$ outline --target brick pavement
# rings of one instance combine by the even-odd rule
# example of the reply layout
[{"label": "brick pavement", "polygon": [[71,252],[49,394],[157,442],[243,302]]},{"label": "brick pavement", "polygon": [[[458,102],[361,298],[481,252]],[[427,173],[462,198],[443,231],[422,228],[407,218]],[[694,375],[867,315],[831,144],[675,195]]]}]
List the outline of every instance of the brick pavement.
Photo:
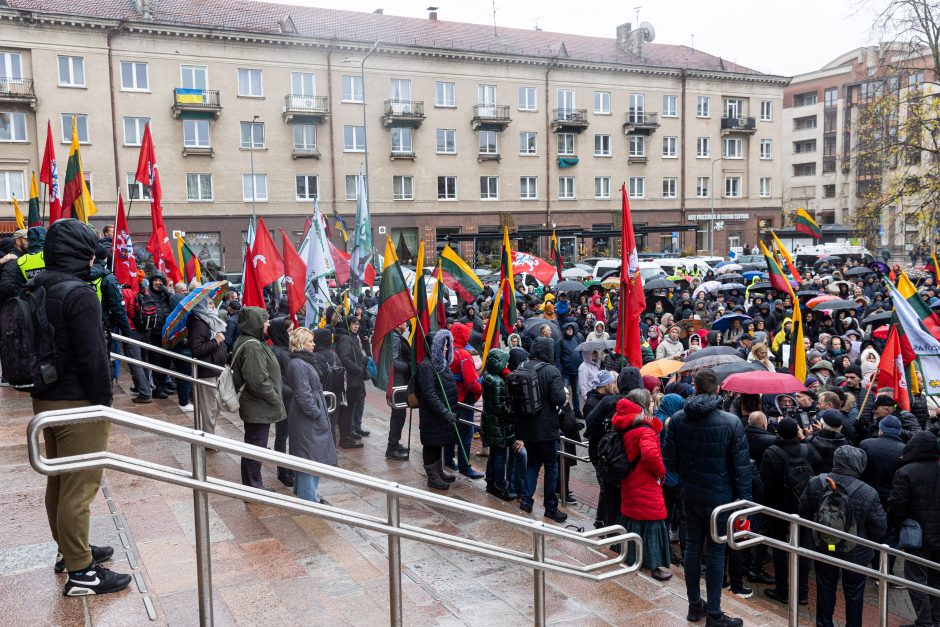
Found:
[{"label": "brick pavement", "polygon": [[[0,487],[0,499],[7,514],[0,522],[0,609],[11,624],[103,625],[108,624],[197,625],[192,499],[188,490],[106,470],[103,491],[92,506],[92,542],[116,547],[115,570],[135,573],[135,584],[120,594],[78,599],[61,596],[62,577],[51,572],[55,549],[47,530],[42,502],[44,479],[28,467],[24,431],[31,414],[28,396],[0,387],[0,405],[6,418],[0,426],[0,471],[8,478]],[[215,618],[218,625],[387,625],[388,590],[385,536],[270,507],[210,495],[210,507]],[[511,625],[532,623],[532,572],[505,563],[407,541],[402,542],[404,612],[406,625]],[[663,585],[641,573],[598,584],[550,573],[547,577],[547,611],[550,624],[607,625],[682,625],[687,605],[681,576]],[[417,452],[409,462],[392,462],[383,458],[388,409],[381,394],[370,389],[364,423],[373,433],[362,450],[340,451],[340,466],[418,487],[424,487],[416,424],[411,436]],[[402,521],[465,537],[500,541],[527,550],[529,540],[490,521],[408,502],[402,503]],[[190,452],[186,445],[162,441],[153,435],[115,427],[110,450],[174,467],[188,468]],[[384,495],[323,480],[320,492],[334,505],[385,517]],[[724,595],[722,604],[729,613],[744,617],[747,625],[785,625],[782,607],[760,598],[741,600]],[[192,416],[181,413],[172,399],[141,407],[131,404],[129,395],[116,388],[115,407],[186,425]],[[520,514],[515,504],[506,504],[484,493],[484,483],[460,477],[449,492],[451,497]],[[238,458],[223,454],[209,454],[209,474],[238,482]],[[589,502],[594,493],[587,468],[581,466],[572,473],[575,494]],[[594,516],[589,504],[569,508],[571,523],[589,528]],[[218,434],[242,439],[238,417],[227,417],[219,425]],[[266,464],[264,481],[281,492],[287,492]],[[591,559],[586,553],[573,558]]]}]

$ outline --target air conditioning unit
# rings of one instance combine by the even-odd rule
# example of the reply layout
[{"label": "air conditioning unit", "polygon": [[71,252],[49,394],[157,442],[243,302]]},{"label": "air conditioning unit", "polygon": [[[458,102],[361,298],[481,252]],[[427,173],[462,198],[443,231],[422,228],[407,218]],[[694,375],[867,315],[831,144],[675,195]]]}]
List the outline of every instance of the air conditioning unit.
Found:
[{"label": "air conditioning unit", "polygon": [[748,124],[748,119],[746,118],[738,118],[737,121],[738,126],[742,127],[746,127]]}]

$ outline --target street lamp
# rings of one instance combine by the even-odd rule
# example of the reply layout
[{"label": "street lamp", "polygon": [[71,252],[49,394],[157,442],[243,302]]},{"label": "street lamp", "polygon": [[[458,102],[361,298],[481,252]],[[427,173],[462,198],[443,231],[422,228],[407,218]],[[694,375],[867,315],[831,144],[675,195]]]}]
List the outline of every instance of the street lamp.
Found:
[{"label": "street lamp", "polygon": [[[363,135],[365,167],[365,184],[366,198],[370,198],[369,187],[369,165],[368,154],[367,131],[367,120],[366,97],[364,74],[364,66],[366,61],[376,50],[380,42],[376,41],[372,47],[368,52],[360,61],[360,77],[362,92],[362,107],[363,129]],[[343,59],[343,63],[350,63],[357,60],[348,57]]]},{"label": "street lamp", "polygon": [[254,160],[253,156],[254,152],[255,134],[255,125],[260,116],[254,115],[252,118],[249,140],[250,163],[251,175],[252,203],[252,227],[255,228],[256,222],[256,183],[254,167]]},{"label": "street lamp", "polygon": [[714,204],[715,192],[718,187],[716,181],[714,174],[714,166],[718,163],[722,161],[722,157],[720,157],[713,160],[712,159],[710,172],[712,188],[710,195],[709,233],[709,252],[714,255],[714,221],[715,213]]}]

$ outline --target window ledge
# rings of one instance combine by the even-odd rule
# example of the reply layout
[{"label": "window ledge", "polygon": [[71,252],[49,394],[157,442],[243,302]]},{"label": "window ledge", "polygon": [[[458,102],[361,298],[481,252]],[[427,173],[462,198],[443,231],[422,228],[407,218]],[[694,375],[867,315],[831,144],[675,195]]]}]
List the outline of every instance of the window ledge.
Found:
[{"label": "window ledge", "polygon": [[238,98],[243,98],[247,99],[262,100],[266,99],[266,96],[262,95],[252,95],[236,94],[237,99]]},{"label": "window ledge", "polygon": [[214,157],[214,152],[213,148],[209,147],[184,147],[182,153],[185,156],[203,156]]},{"label": "window ledge", "polygon": [[245,152],[264,152],[268,150],[269,149],[265,146],[266,147],[258,147],[252,148],[244,147],[240,147],[239,150]]}]

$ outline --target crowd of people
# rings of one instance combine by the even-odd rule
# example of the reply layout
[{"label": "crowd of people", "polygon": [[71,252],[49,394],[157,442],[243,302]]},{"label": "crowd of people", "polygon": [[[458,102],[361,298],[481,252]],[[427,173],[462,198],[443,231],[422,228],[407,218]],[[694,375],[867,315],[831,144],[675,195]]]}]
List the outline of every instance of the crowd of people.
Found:
[{"label": "crowd of people", "polygon": [[[878,385],[878,367],[886,333],[868,318],[891,312],[891,303],[880,277],[857,262],[805,268],[797,299],[754,281],[744,289],[699,289],[727,275],[709,272],[647,293],[648,308],[640,322],[643,364],[631,364],[612,349],[618,326],[618,292],[597,287],[571,293],[531,287],[517,292],[518,319],[487,352],[483,345],[493,294],[492,286],[424,339],[404,323],[391,334],[394,385],[406,387],[417,412],[422,461],[429,489],[448,490],[458,473],[471,480],[484,479],[487,492],[532,514],[540,475],[543,483],[542,516],[565,523],[559,502],[576,503],[567,475],[560,482],[558,458],[567,454],[564,472],[569,475],[580,451],[561,439],[585,443],[598,478],[596,528],[619,524],[643,538],[642,566],[657,580],[669,580],[672,563],[682,564],[689,600],[688,619],[718,626],[743,624],[721,611],[722,588],[745,599],[754,593],[748,584],[764,584],[766,597],[785,604],[789,600],[788,555],[762,546],[736,552],[710,540],[709,523],[713,508],[744,499],[811,519],[835,509],[840,498],[856,536],[898,547],[901,528],[915,524],[922,530],[922,544],[904,549],[929,560],[940,560],[940,468],[937,464],[938,403],[933,397]],[[338,464],[337,448],[356,450],[370,434],[362,420],[368,381],[376,378],[370,352],[374,296],[367,290],[350,311],[330,306],[314,329],[296,325],[273,298],[269,308],[242,307],[233,290],[219,304],[204,298],[186,315],[186,339],[171,346],[172,356],[120,343],[126,356],[185,374],[194,372],[187,356],[216,366],[231,365],[246,443],[267,447],[274,424],[274,449],[326,464]],[[109,330],[163,348],[166,316],[198,283],[170,285],[162,274],[138,275],[130,286],[119,286],[108,271],[109,233],[99,236],[76,220],[61,220],[47,231],[38,226],[1,242],[0,297],[5,301],[43,285],[58,352],[59,381],[33,395],[35,411],[112,402],[113,367],[108,358]],[[61,553],[60,570],[69,571],[65,594],[98,594],[124,588],[130,579],[101,567],[111,549],[88,545],[88,516],[101,471],[50,478],[46,495],[50,526]],[[733,349],[731,365],[755,372],[787,371],[797,350],[805,353],[809,373],[800,392],[784,394],[731,393],[722,389],[723,367],[684,368],[664,376],[643,373],[647,366],[671,360],[692,362],[700,351],[716,345]],[[173,398],[183,412],[192,412],[195,393],[205,431],[213,432],[220,412],[216,388],[131,365],[133,401],[139,405]],[[810,572],[815,572],[817,625],[832,625],[837,581],[842,577],[847,625],[860,625],[866,577],[813,560],[800,559],[798,602],[807,603]],[[52,429],[45,436],[50,456],[104,450],[108,426],[99,423],[80,430]],[[857,564],[872,564],[874,551],[857,544],[805,532],[799,544]],[[406,409],[391,409],[385,456],[391,461],[408,460],[411,442],[402,440]],[[279,467],[276,478],[302,498],[321,503],[316,476]],[[938,623],[940,599],[909,590],[919,626]],[[747,528],[786,542],[790,526],[774,517],[755,515]],[[624,476],[613,481],[604,466],[613,433],[630,465]],[[856,307],[835,312],[805,306],[806,299],[827,293],[854,300]],[[242,459],[243,484],[265,490],[260,462]],[[906,561],[904,576],[937,587],[940,574]],[[918,292],[928,307],[940,306],[933,279],[925,277]],[[802,307],[804,346],[793,346],[792,312]],[[196,377],[214,385],[219,371],[200,365]],[[337,396],[336,411],[329,412],[324,390]],[[424,359],[417,361],[416,341],[424,341]],[[487,460],[482,472],[473,467],[474,457]],[[470,456],[476,437],[482,449]]]}]

